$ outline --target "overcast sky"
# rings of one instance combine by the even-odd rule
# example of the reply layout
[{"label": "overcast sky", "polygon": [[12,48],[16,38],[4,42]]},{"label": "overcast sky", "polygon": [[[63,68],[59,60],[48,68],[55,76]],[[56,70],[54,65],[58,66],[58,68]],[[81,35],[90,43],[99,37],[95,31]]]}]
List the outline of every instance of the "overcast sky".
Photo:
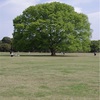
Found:
[{"label": "overcast sky", "polygon": [[91,24],[91,29],[93,29],[92,38],[90,39],[95,40],[96,40],[100,39],[100,34],[99,36],[100,31],[99,27],[100,29],[100,0],[0,0],[0,40],[4,37],[6,36],[11,37],[12,37],[13,29],[14,31],[13,26],[13,19],[17,16],[21,14],[22,14],[23,11],[30,6],[42,3],[52,2],[55,1],[65,3],[70,5],[74,7],[75,9],[75,11],[83,13],[87,15],[89,19],[89,21]]}]

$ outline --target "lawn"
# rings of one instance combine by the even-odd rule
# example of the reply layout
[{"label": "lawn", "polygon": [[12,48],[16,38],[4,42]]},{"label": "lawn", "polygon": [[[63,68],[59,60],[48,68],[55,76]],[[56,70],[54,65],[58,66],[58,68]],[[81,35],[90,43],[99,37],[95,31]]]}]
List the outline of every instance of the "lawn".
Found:
[{"label": "lawn", "polygon": [[99,55],[98,53],[96,57],[91,53],[81,53],[77,54],[74,53],[63,55],[56,56],[54,57],[44,54],[43,55],[39,54],[38,55],[33,53],[29,54],[27,53],[21,54],[19,54],[23,56],[17,56],[11,57],[10,58],[9,53],[0,53],[0,100],[99,100]]}]

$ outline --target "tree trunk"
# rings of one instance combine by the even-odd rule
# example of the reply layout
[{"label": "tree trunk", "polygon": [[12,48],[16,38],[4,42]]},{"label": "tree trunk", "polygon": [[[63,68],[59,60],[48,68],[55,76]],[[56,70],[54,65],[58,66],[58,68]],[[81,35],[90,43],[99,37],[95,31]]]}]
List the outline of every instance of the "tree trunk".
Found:
[{"label": "tree trunk", "polygon": [[54,49],[50,49],[51,53],[51,56],[55,56],[56,54]]}]

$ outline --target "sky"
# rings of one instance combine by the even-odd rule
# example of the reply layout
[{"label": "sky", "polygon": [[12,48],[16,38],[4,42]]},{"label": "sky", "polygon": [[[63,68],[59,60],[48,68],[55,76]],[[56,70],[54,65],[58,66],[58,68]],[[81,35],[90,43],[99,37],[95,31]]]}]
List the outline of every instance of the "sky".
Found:
[{"label": "sky", "polygon": [[75,11],[79,13],[83,13],[87,15],[90,23],[91,25],[91,29],[93,30],[91,40],[100,40],[100,34],[99,36],[100,30],[100,0],[0,0],[0,41],[3,37],[7,36],[8,37],[12,37],[10,38],[14,37],[12,35],[14,29],[13,24],[13,19],[20,15],[24,10],[30,6],[34,5],[35,6],[37,4],[47,3],[54,2],[54,1],[63,3],[68,4],[74,7]]}]

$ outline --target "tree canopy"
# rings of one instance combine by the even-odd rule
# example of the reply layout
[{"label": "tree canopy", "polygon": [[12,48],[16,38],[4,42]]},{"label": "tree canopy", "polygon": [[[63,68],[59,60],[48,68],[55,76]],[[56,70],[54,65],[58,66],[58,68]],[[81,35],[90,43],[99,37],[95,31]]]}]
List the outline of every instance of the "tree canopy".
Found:
[{"label": "tree canopy", "polygon": [[12,39],[9,37],[3,37],[1,41],[0,39],[0,52],[7,52],[11,50]]},{"label": "tree canopy", "polygon": [[57,2],[53,2],[51,3],[39,4],[35,6],[31,6],[25,10],[23,11],[22,15],[17,16],[13,21],[14,26],[13,41],[14,48],[19,51],[31,51],[35,50],[44,51],[49,50],[51,53],[51,55],[56,55],[54,54],[58,51],[87,51],[91,48],[89,48],[91,33],[90,24],[88,20],[88,17],[84,14],[75,12],[74,8],[72,6],[62,3]]},{"label": "tree canopy", "polygon": [[11,44],[12,41],[10,37],[3,37],[2,42],[2,43],[6,43]]},{"label": "tree canopy", "polygon": [[90,48],[91,46],[91,52],[100,52],[100,40],[92,40],[91,43]]}]

